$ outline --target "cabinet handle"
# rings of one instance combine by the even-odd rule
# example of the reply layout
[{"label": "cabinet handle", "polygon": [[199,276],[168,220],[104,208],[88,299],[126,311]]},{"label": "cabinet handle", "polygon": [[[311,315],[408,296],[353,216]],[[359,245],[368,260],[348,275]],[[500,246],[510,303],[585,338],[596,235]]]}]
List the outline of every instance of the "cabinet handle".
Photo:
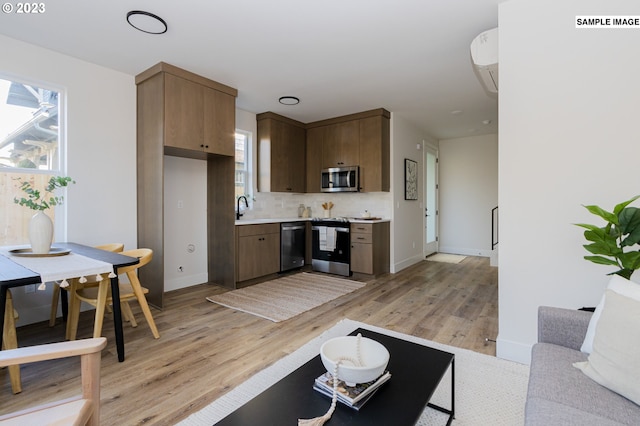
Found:
[{"label": "cabinet handle", "polygon": [[366,238],[361,237],[357,237],[358,240],[363,240]]},{"label": "cabinet handle", "polygon": [[203,148],[204,148],[204,144],[201,144],[200,147]]}]

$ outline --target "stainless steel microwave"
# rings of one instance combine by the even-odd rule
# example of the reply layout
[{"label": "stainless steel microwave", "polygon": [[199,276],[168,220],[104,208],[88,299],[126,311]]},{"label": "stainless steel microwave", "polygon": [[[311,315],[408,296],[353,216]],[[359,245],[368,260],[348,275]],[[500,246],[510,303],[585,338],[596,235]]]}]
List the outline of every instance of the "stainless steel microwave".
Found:
[{"label": "stainless steel microwave", "polygon": [[321,177],[321,192],[359,192],[359,166],[349,166],[347,167],[342,167],[323,169]]}]

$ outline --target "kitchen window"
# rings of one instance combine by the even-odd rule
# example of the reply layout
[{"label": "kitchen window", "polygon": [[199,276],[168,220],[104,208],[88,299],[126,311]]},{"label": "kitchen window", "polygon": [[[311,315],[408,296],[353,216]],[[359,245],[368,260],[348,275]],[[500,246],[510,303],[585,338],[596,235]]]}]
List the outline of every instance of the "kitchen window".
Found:
[{"label": "kitchen window", "polygon": [[[0,202],[3,206],[0,210],[0,245],[21,244],[28,243],[28,223],[34,211],[14,203],[14,197],[23,197],[18,178],[30,182],[37,189],[44,190],[50,177],[62,174],[63,142],[61,128],[62,119],[61,92],[42,84],[35,84],[0,77]],[[55,212],[52,208],[47,213],[55,221]]]},{"label": "kitchen window", "polygon": [[240,130],[236,130],[235,137],[235,194],[236,198],[242,195],[249,195],[251,191],[250,167],[251,143],[251,134],[252,133]]}]

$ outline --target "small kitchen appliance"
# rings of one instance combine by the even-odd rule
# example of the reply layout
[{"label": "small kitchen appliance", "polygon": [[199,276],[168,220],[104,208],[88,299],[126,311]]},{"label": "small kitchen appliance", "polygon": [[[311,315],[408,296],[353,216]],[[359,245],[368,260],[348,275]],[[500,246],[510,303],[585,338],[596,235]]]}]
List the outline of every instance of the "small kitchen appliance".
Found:
[{"label": "small kitchen appliance", "polygon": [[359,166],[346,166],[344,167],[331,168],[323,169],[321,173],[321,192],[359,192]]}]

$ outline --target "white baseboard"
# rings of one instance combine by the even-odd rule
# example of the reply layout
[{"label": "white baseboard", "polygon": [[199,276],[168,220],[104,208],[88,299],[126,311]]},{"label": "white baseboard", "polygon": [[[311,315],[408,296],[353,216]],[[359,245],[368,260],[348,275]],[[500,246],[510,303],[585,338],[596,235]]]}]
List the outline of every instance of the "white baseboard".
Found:
[{"label": "white baseboard", "polygon": [[496,344],[496,357],[524,364],[529,365],[531,361],[531,351],[532,345],[503,339],[498,336]]},{"label": "white baseboard", "polygon": [[186,276],[175,279],[165,280],[165,285],[164,290],[165,292],[184,288],[208,282],[208,273],[203,273],[199,274],[190,275]]},{"label": "white baseboard", "polygon": [[494,267],[498,267],[499,265],[499,253],[498,248],[495,248],[492,252],[490,256],[490,266]]},{"label": "white baseboard", "polygon": [[438,252],[443,253],[463,255],[471,256],[490,257],[491,253],[491,250],[483,249],[465,248],[445,246],[440,245],[438,251]]},{"label": "white baseboard", "polygon": [[417,255],[398,262],[391,265],[391,273],[396,273],[413,265],[420,262],[425,258],[420,254]]}]

